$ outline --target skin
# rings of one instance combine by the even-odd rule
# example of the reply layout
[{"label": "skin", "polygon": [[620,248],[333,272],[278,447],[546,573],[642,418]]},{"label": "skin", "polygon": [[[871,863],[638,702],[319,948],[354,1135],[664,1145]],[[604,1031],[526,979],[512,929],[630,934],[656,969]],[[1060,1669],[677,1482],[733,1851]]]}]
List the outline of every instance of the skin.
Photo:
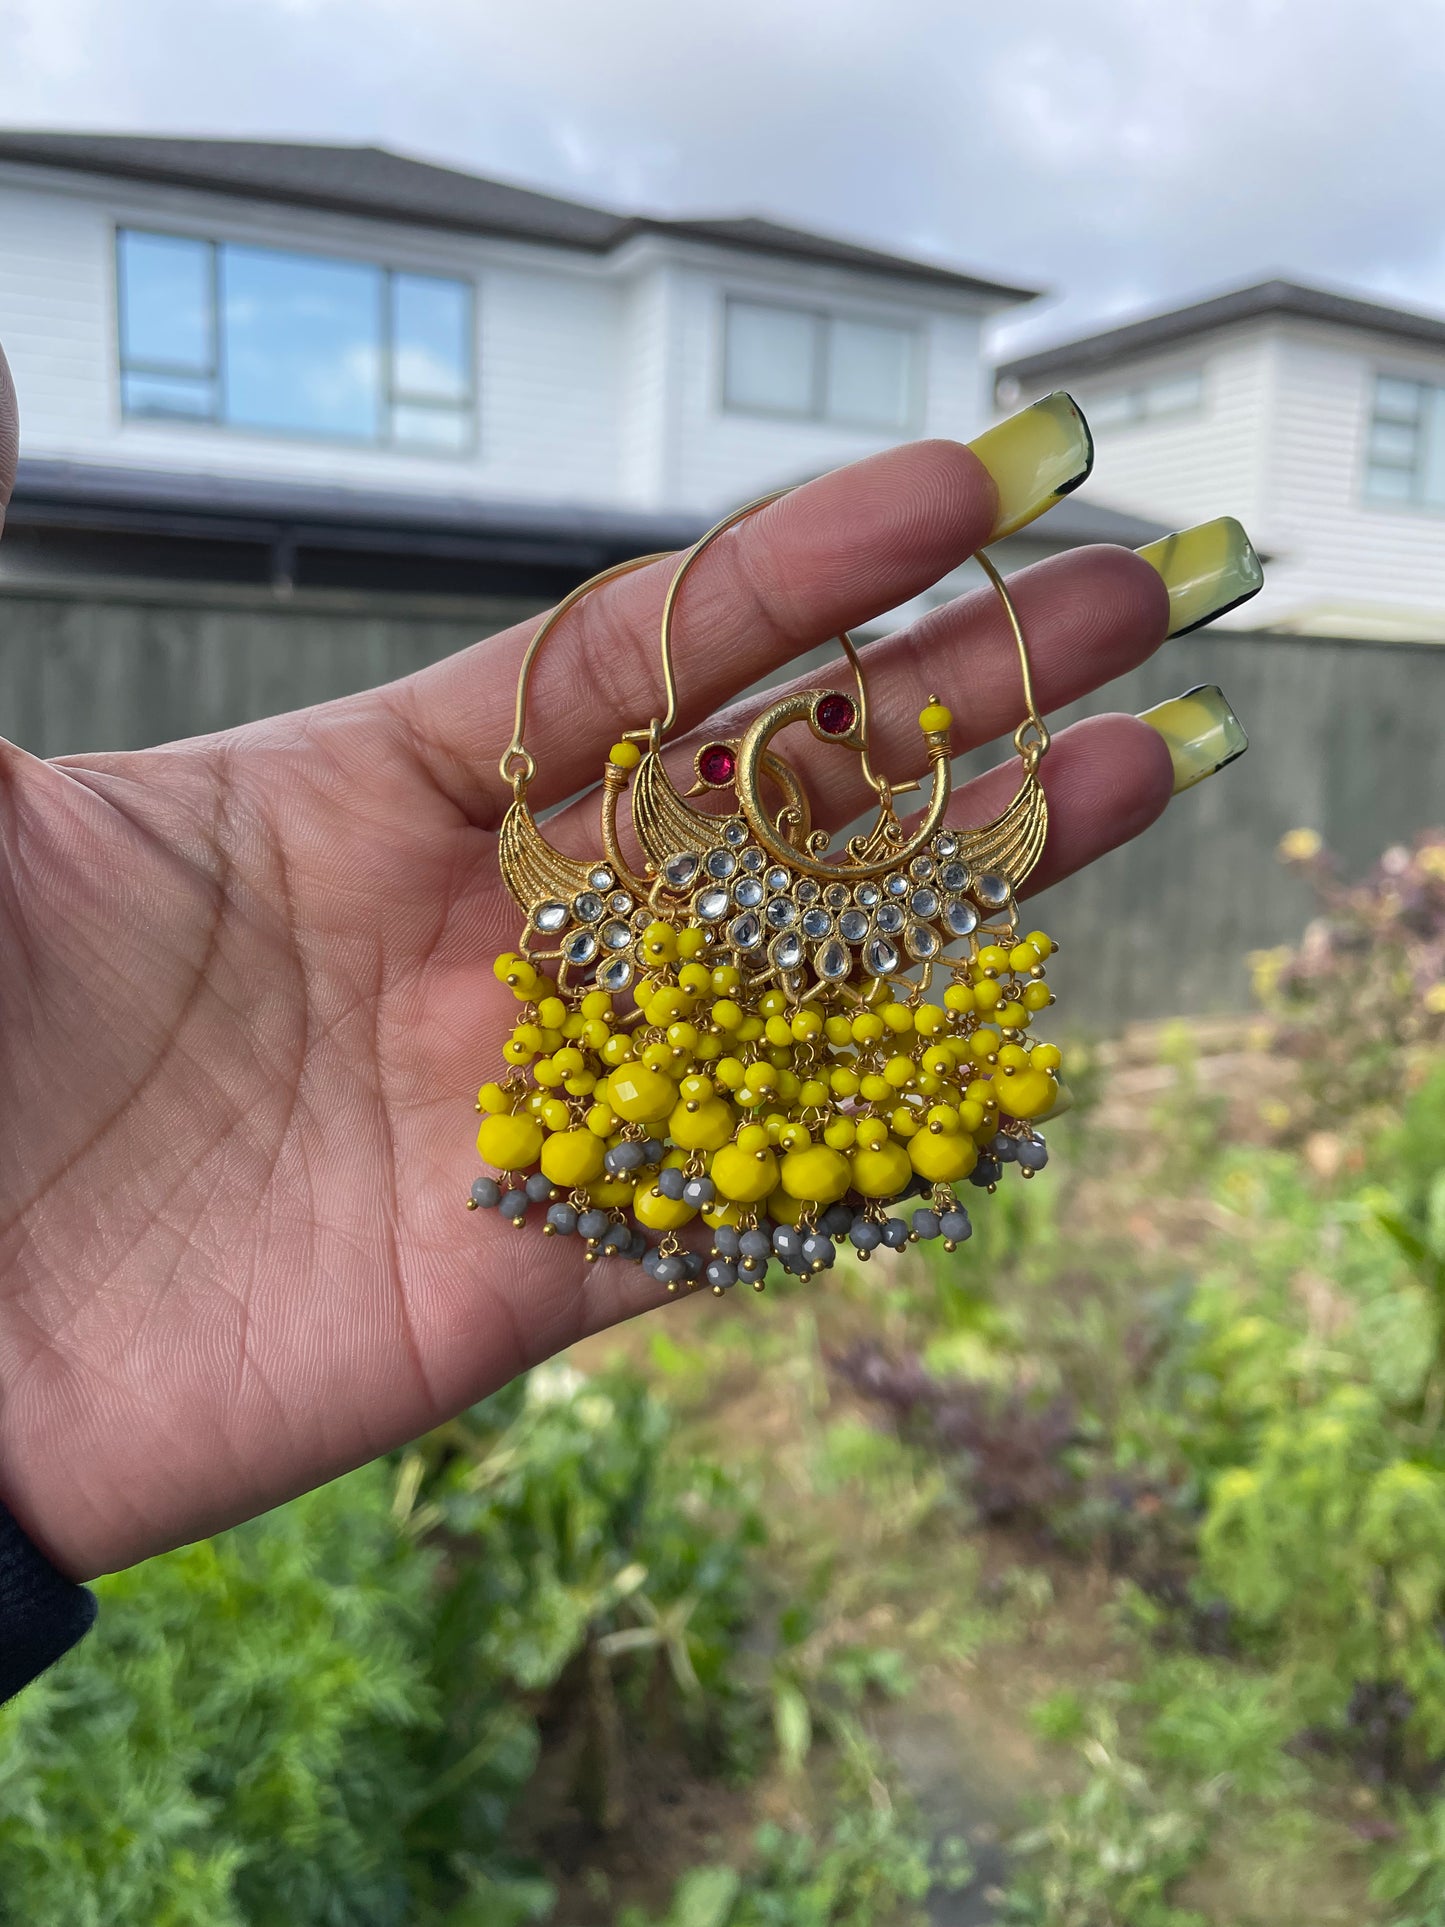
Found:
[{"label": "skin", "polygon": [[[526,1235],[461,1206],[474,1171],[472,1101],[518,1008],[488,969],[519,928],[498,876],[495,833],[510,796],[497,775],[527,623],[419,675],[355,697],[154,750],[39,760],[0,742],[0,1496],[61,1570],[81,1579],[232,1524],[417,1435],[575,1339],[656,1303],[657,1289],[627,1262],[582,1263],[577,1242]],[[718,712],[759,675],[916,594],[970,554],[992,526],[994,486],[967,448],[937,440],[899,448],[813,482],[720,540],[690,577],[679,624],[680,723],[698,736],[735,732],[747,707]],[[534,807],[561,800],[619,732],[654,713],[657,619],[669,569],[662,564],[600,592],[548,646],[533,688]],[[1017,663],[988,590],[952,604],[869,650],[877,766],[897,774],[919,765],[917,713],[931,690],[951,703],[959,747],[990,740],[1019,721]],[[1165,635],[1168,601],[1157,573],[1125,551],[1099,548],[1045,562],[1013,578],[1046,710],[1097,687],[1149,656]],[[1103,716],[1059,734],[1044,767],[1054,826],[1034,888],[1059,880],[1145,828],[1166,806],[1172,771],[1160,736],[1128,716]],[[821,823],[837,828],[865,801],[854,756],[810,741],[798,754]],[[952,820],[980,823],[1014,791],[1010,765],[960,792]],[[8,495],[16,448],[15,394],[0,356],[0,504]],[[595,802],[552,833],[579,852],[594,848]]]}]

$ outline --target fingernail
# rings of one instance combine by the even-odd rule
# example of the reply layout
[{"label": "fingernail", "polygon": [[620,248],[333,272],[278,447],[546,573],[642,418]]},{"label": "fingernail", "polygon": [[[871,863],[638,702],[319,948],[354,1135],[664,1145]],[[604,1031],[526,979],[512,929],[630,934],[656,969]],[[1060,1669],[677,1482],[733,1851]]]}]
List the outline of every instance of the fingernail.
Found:
[{"label": "fingernail", "polygon": [[1248,737],[1218,685],[1202,685],[1141,713],[1139,719],[1158,731],[1168,747],[1174,771],[1173,793],[1177,794],[1197,784],[1243,755],[1248,747]]},{"label": "fingernail", "polygon": [[1165,537],[1136,551],[1162,576],[1170,599],[1170,638],[1186,634],[1247,601],[1260,591],[1264,581],[1262,563],[1241,523],[1227,515]]},{"label": "fingernail", "polygon": [[1093,463],[1093,440],[1084,416],[1068,393],[1058,391],[990,428],[967,445],[993,476],[998,496],[997,518],[987,541],[999,540],[1038,517],[1087,479]]}]

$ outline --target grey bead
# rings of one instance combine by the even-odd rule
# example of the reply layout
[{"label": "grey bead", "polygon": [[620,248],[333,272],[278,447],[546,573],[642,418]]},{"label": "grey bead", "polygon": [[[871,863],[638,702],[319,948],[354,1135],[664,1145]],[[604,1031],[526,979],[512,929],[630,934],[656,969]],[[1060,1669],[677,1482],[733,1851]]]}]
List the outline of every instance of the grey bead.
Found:
[{"label": "grey bead", "polygon": [[470,1197],[473,1204],[481,1208],[494,1208],[498,1205],[501,1195],[501,1188],[495,1179],[481,1175],[473,1181],[470,1190]]},{"label": "grey bead", "polygon": [[632,1232],[626,1255],[634,1261],[644,1260],[649,1252],[654,1247],[649,1246],[646,1236],[638,1229],[634,1228]]},{"label": "grey bead", "polygon": [[822,1232],[813,1232],[803,1239],[801,1257],[810,1268],[830,1268],[835,1261],[836,1253],[832,1239]]},{"label": "grey bead", "polygon": [[665,1285],[681,1282],[685,1274],[682,1257],[676,1253],[658,1257],[653,1268],[653,1274],[659,1282]]},{"label": "grey bead", "polygon": [[981,1188],[999,1181],[1002,1169],[1000,1164],[994,1157],[980,1157],[970,1176],[970,1183]]},{"label": "grey bead", "polygon": [[609,1175],[619,1176],[638,1169],[646,1162],[643,1146],[639,1142],[629,1140],[610,1147],[605,1155],[604,1166]]},{"label": "grey bead", "polygon": [[661,1256],[656,1247],[648,1246],[642,1255],[641,1262],[644,1273],[650,1277],[655,1278],[657,1274],[657,1267],[661,1260]]},{"label": "grey bead", "polygon": [[670,1166],[659,1172],[656,1183],[656,1187],[662,1196],[670,1201],[679,1202],[683,1199],[687,1182],[682,1167]]},{"label": "grey bead", "polygon": [[738,1274],[737,1268],[731,1261],[721,1258],[714,1258],[707,1263],[703,1272],[703,1282],[715,1288],[728,1289],[736,1283]]},{"label": "grey bead", "polygon": [[874,1220],[859,1216],[853,1223],[850,1229],[851,1241],[857,1250],[865,1252],[875,1250],[882,1241],[882,1227]]},{"label": "grey bead", "polygon": [[943,1238],[954,1243],[964,1242],[971,1236],[972,1228],[968,1212],[959,1206],[946,1210],[941,1214],[940,1227]]},{"label": "grey bead", "polygon": [[738,1262],[738,1272],[740,1277],[750,1283],[755,1282],[764,1278],[768,1267],[766,1258],[745,1256]]},{"label": "grey bead", "polygon": [[577,1231],[578,1215],[574,1207],[564,1202],[557,1202],[550,1206],[546,1215],[546,1222],[557,1235],[572,1235]]},{"label": "grey bead", "polygon": [[630,1245],[631,1235],[627,1227],[619,1223],[612,1223],[601,1240],[601,1248],[604,1253],[621,1253]]},{"label": "grey bead", "polygon": [[534,1202],[545,1202],[551,1195],[553,1188],[552,1182],[542,1172],[534,1172],[527,1177],[523,1187],[528,1198]]},{"label": "grey bead", "polygon": [[515,1222],[520,1222],[525,1219],[530,1201],[524,1190],[513,1190],[504,1194],[500,1201],[499,1208],[501,1215]]},{"label": "grey bead", "polygon": [[685,1275],[689,1281],[696,1281],[702,1276],[704,1261],[702,1254],[692,1251],[688,1251],[682,1254],[682,1260]]},{"label": "grey bead", "polygon": [[825,1210],[819,1221],[819,1229],[831,1237],[841,1237],[846,1235],[851,1227],[855,1214],[852,1207],[840,1202],[831,1205]]},{"label": "grey bead", "polygon": [[740,1250],[745,1258],[765,1260],[770,1256],[773,1248],[770,1234],[758,1227],[752,1227],[742,1233],[739,1240]]},{"label": "grey bead", "polygon": [[740,1235],[735,1227],[728,1225],[720,1225],[713,1232],[713,1244],[719,1257],[734,1260],[740,1255],[741,1245]]},{"label": "grey bead", "polygon": [[612,1222],[607,1213],[600,1209],[593,1207],[582,1212],[578,1219],[577,1226],[578,1233],[589,1240],[602,1238]]},{"label": "grey bead", "polygon": [[909,1235],[908,1227],[903,1219],[891,1217],[885,1220],[882,1229],[882,1241],[885,1248],[898,1250],[907,1244]]},{"label": "grey bead", "polygon": [[911,1230],[921,1240],[930,1240],[938,1238],[941,1234],[941,1220],[939,1212],[928,1208],[920,1208],[912,1213]]},{"label": "grey bead", "polygon": [[683,1201],[694,1208],[700,1208],[713,1202],[716,1195],[715,1187],[712,1180],[706,1177],[687,1179],[682,1192]]},{"label": "grey bead", "polygon": [[665,1154],[666,1147],[662,1141],[654,1137],[650,1137],[643,1142],[644,1163],[648,1165],[655,1165],[660,1163]]},{"label": "grey bead", "polygon": [[1001,1164],[1015,1161],[1018,1155],[1018,1141],[1004,1132],[999,1132],[991,1142],[989,1148],[991,1155]]},{"label": "grey bead", "polygon": [[1047,1165],[1049,1154],[1045,1141],[1038,1136],[1019,1141],[1016,1151],[1017,1161],[1022,1169],[1041,1170]]},{"label": "grey bead", "polygon": [[803,1239],[795,1226],[781,1224],[775,1227],[773,1235],[773,1249],[777,1256],[786,1263],[801,1254]]}]

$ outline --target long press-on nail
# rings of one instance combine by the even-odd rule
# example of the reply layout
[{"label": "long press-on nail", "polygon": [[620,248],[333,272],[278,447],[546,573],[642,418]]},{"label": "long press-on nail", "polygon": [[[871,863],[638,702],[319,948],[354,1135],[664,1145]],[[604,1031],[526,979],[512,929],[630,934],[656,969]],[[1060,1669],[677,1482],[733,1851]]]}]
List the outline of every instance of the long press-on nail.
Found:
[{"label": "long press-on nail", "polygon": [[1136,551],[1161,575],[1170,598],[1170,638],[1186,634],[1249,600],[1262,589],[1264,578],[1261,561],[1241,523],[1226,515],[1167,536]]},{"label": "long press-on nail", "polygon": [[967,445],[991,474],[997,488],[998,508],[989,543],[1005,537],[1049,510],[1060,498],[1076,489],[1090,474],[1094,452],[1092,436],[1083,415],[1069,394],[1059,390],[990,428]]},{"label": "long press-on nail", "polygon": [[1248,737],[1218,685],[1201,685],[1139,714],[1139,719],[1155,729],[1163,738],[1169,750],[1174,773],[1173,791],[1176,795],[1202,781],[1246,753]]}]

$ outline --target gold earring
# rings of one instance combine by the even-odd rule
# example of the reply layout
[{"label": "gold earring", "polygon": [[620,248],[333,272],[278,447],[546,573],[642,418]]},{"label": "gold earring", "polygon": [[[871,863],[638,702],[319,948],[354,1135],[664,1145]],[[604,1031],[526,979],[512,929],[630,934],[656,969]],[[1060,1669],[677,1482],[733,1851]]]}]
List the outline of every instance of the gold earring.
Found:
[{"label": "gold earring", "polygon": [[[1005,611],[1021,668],[1025,716],[1014,736],[1023,774],[1014,799],[994,822],[970,831],[949,825],[951,712],[933,695],[920,713],[928,797],[911,830],[898,813],[898,790],[869,761],[865,669],[849,636],[840,637],[855,688],[800,691],[764,707],[740,738],[706,741],[694,756],[694,787],[680,794],[662,760],[677,708],[672,638],[682,584],[717,537],[777,496],[767,496],[729,515],[680,558],[664,600],[660,633],[665,713],[618,738],[602,774],[596,859],[568,858],[547,844],[526,801],[535,766],[523,743],[529,676],[544,640],[587,593],[655,557],[617,566],[578,588],[539,626],[519,670],[514,735],[500,767],[515,794],[500,835],[502,876],[524,915],[521,945],[493,966],[525,1008],[502,1053],[509,1069],[480,1092],[479,1153],[498,1175],[477,1178],[468,1200],[520,1224],[541,1204],[544,1235],[581,1236],[588,1257],[629,1256],[670,1289],[764,1283],[770,1261],[802,1275],[828,1270],[845,1241],[858,1255],[939,1237],[951,1251],[972,1229],[953,1187],[964,1180],[991,1191],[1010,1161],[1028,1178],[1048,1160],[1037,1123],[1061,1109],[1060,1052],[1030,1038],[1034,1017],[1054,1001],[1044,971],[1055,946],[1041,930],[1019,937],[1016,893],[1043,851],[1048,807],[1038,773],[1050,736],[1036,706],[1026,639],[1007,587],[987,556],[978,557]],[[805,786],[774,740],[797,721],[820,743],[853,751],[877,803],[872,822],[838,853],[812,825]],[[628,860],[618,817],[624,793],[641,861]],[[705,793],[732,797],[732,811],[713,815],[690,800]],[[681,1236],[698,1220],[712,1235],[706,1256]],[[918,1197],[909,1219],[894,1209]]]}]

